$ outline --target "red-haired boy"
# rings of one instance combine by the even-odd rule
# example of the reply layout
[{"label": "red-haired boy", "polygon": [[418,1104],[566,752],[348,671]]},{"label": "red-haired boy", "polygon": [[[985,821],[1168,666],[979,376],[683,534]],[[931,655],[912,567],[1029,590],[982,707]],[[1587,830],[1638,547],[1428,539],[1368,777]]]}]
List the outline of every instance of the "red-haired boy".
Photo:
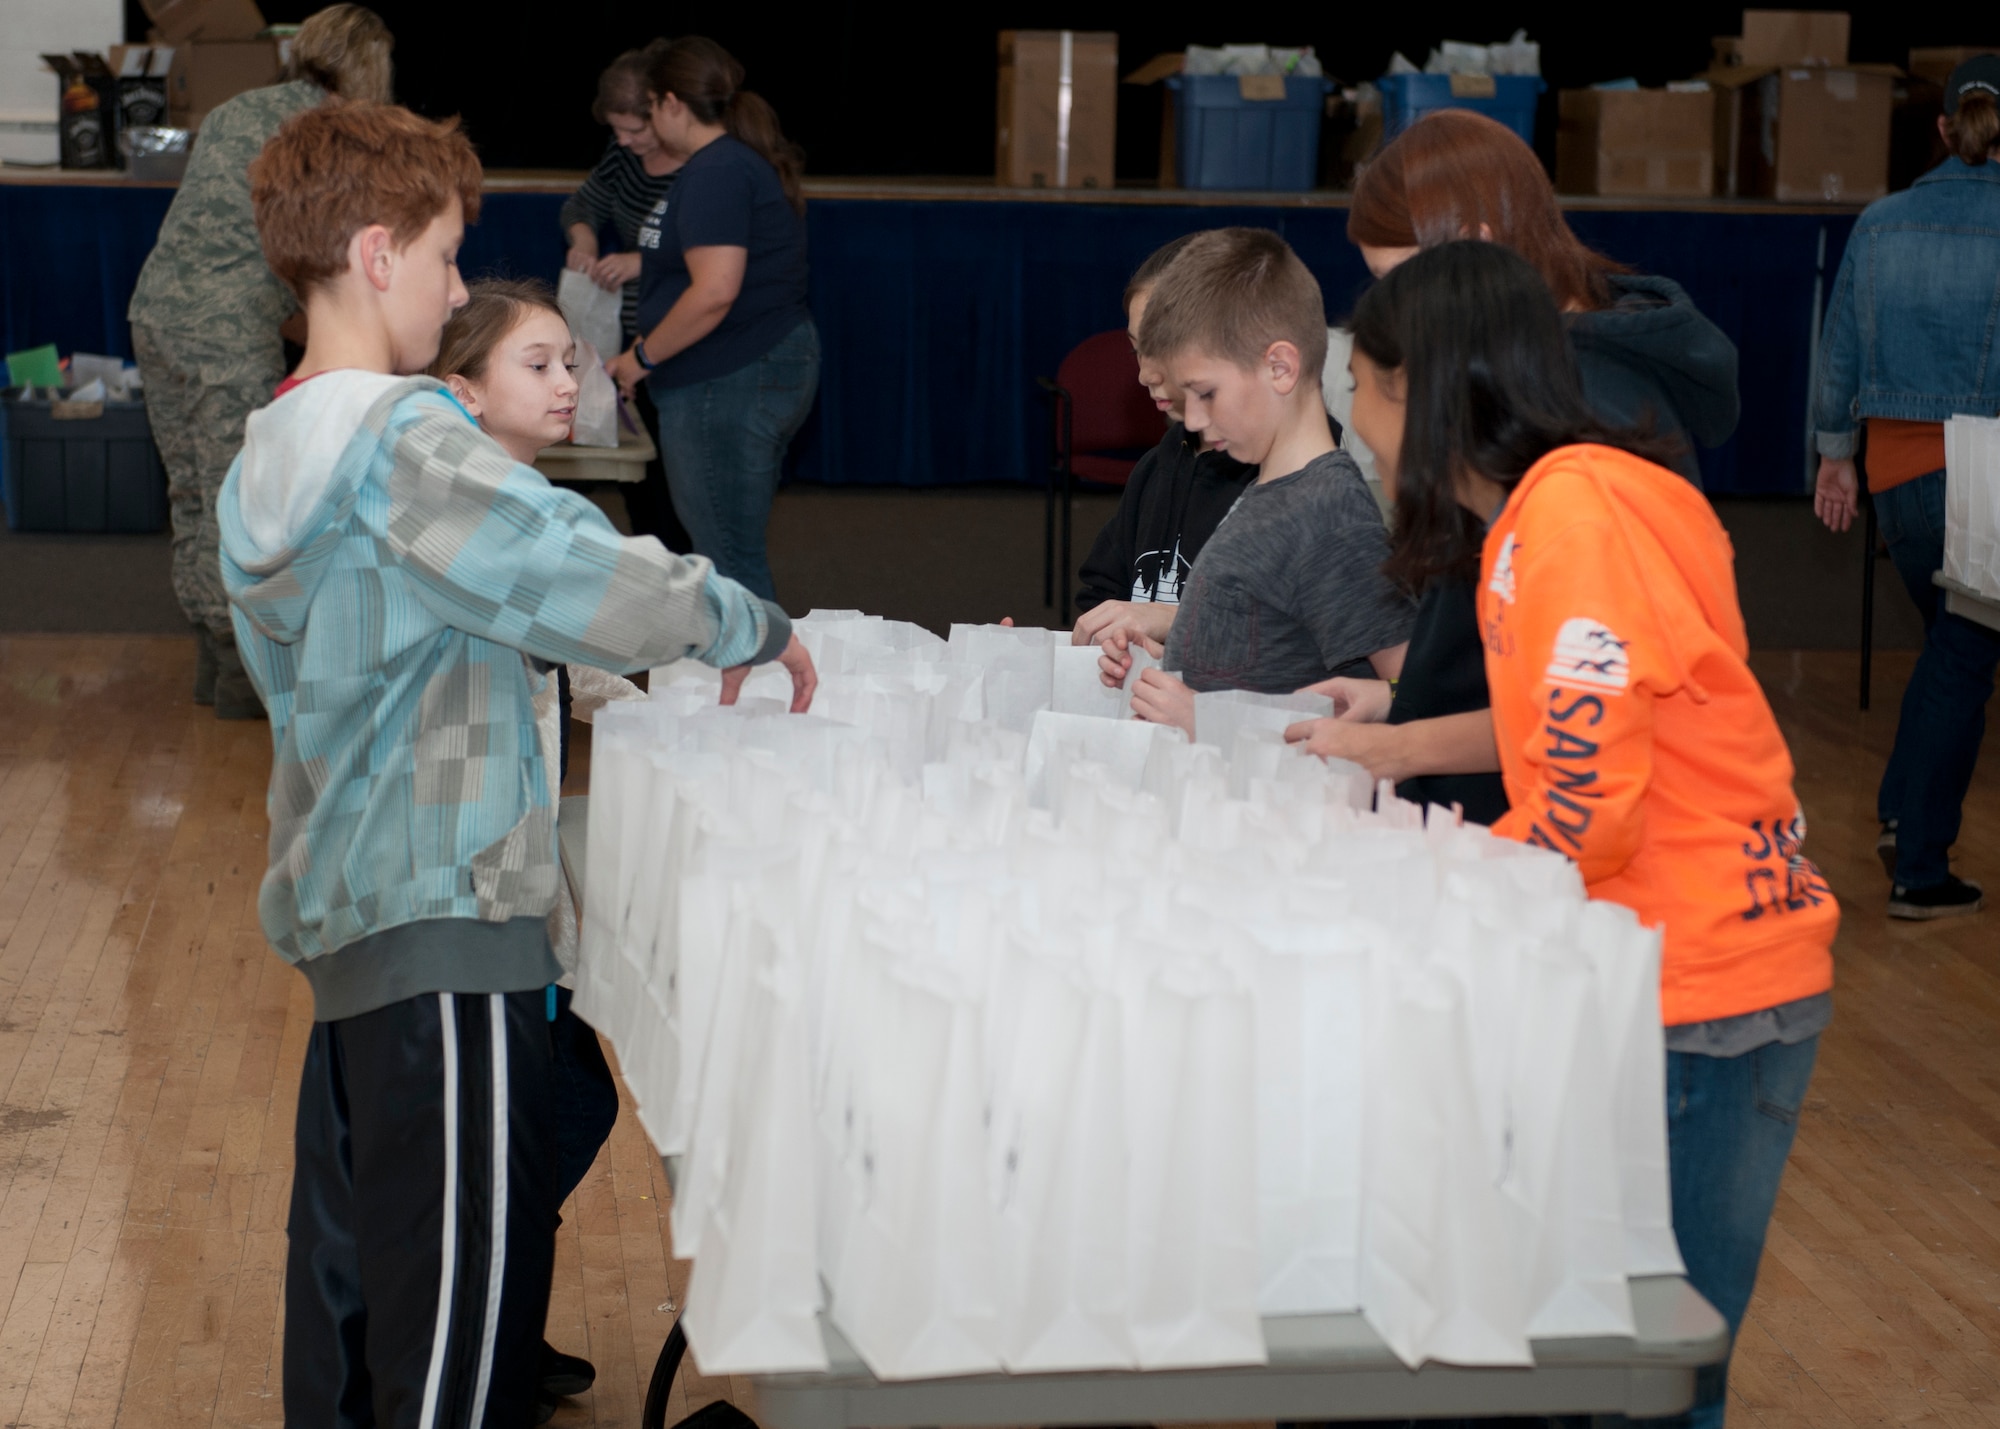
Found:
[{"label": "red-haired boy", "polygon": [[455,261],[465,222],[478,214],[481,169],[462,133],[395,107],[333,102],[290,119],[251,167],[252,195],[267,260],[308,312],[309,343],[301,366],[249,425],[221,497],[222,562],[239,649],[271,716],[270,863],[260,891],[260,920],[276,951],[305,974],[316,1002],[299,1097],[287,1284],[284,1390],[287,1425],[473,1426],[532,1422],[553,1249],[555,1136],[544,990],[559,974],[543,924],[557,892],[554,823],[530,699],[549,661],[633,671],[689,655],[726,668],[779,658],[792,670],[797,708],[810,702],[814,673],[780,609],[651,539],[621,539],[594,506],[509,458],[424,370],[447,318],[467,297]]}]

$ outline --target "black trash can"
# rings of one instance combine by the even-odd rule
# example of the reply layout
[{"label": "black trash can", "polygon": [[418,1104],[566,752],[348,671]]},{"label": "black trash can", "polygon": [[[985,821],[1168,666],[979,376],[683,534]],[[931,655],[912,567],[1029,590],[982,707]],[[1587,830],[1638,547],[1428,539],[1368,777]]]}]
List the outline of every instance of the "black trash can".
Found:
[{"label": "black trash can", "polygon": [[163,530],[168,520],[166,478],[142,400],[83,404],[24,397],[13,390],[0,403],[0,483],[9,529],[16,532],[147,533]]}]

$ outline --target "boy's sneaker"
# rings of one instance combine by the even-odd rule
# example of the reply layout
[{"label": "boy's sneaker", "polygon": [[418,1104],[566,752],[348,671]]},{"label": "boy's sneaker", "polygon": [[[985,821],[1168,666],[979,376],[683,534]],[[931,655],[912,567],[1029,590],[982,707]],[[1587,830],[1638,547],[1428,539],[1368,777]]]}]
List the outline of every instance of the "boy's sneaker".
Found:
[{"label": "boy's sneaker", "polygon": [[1983,905],[1982,888],[1949,874],[1944,881],[1917,890],[1894,884],[1887,910],[1889,917],[1910,920],[1928,920],[1977,913]]},{"label": "boy's sneaker", "polygon": [[1897,838],[1899,821],[1891,819],[1883,822],[1876,845],[1876,852],[1886,874],[1893,882],[1895,874],[1897,857]]},{"label": "boy's sneaker", "polygon": [[558,1398],[583,1394],[591,1388],[595,1377],[594,1367],[588,1360],[558,1351],[544,1339],[541,1346],[540,1363],[540,1384],[543,1395]]}]

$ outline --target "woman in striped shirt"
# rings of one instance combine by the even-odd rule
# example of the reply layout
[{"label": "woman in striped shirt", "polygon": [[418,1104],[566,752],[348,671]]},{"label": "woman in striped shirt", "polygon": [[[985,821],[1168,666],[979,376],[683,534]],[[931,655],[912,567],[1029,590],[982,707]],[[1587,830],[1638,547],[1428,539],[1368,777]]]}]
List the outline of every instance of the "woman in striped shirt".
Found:
[{"label": "woman in striped shirt", "polygon": [[[601,74],[592,116],[612,129],[614,140],[580,187],[562,207],[560,222],[568,243],[567,267],[584,273],[607,291],[622,290],[621,319],[623,345],[629,346],[635,338],[640,258],[636,245],[640,225],[670,189],[683,160],[665,150],[651,129],[647,72],[655,50],[666,42],[658,40],[644,49],[624,52]],[[624,495],[634,534],[655,536],[672,551],[686,554],[693,544],[671,506],[662,460],[654,457],[642,482],[625,488]],[[634,391],[635,404],[658,448],[658,424],[649,396],[643,386]],[[616,238],[617,252],[602,252],[605,238]]]}]

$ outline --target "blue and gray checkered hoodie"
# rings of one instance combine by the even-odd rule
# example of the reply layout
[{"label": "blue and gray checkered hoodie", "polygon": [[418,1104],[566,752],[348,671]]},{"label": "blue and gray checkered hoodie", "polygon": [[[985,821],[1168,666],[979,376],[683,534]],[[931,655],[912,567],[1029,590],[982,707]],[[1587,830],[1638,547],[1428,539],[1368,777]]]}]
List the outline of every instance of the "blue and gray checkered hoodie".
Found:
[{"label": "blue and gray checkered hoodie", "polygon": [[541,926],[557,892],[554,820],[530,698],[542,676],[526,657],[631,672],[690,656],[720,667],[774,658],[790,636],[785,614],[714,571],[707,559],[674,557],[652,538],[623,539],[592,503],[510,460],[435,380],[339,370],[314,377],[254,415],[220,497],[221,560],[240,653],[269,710],[275,752],[269,792],[270,860],[258,901],[265,935],[312,982],[320,1020],[354,1015],[426,991],[492,992],[531,989],[558,976]]}]

